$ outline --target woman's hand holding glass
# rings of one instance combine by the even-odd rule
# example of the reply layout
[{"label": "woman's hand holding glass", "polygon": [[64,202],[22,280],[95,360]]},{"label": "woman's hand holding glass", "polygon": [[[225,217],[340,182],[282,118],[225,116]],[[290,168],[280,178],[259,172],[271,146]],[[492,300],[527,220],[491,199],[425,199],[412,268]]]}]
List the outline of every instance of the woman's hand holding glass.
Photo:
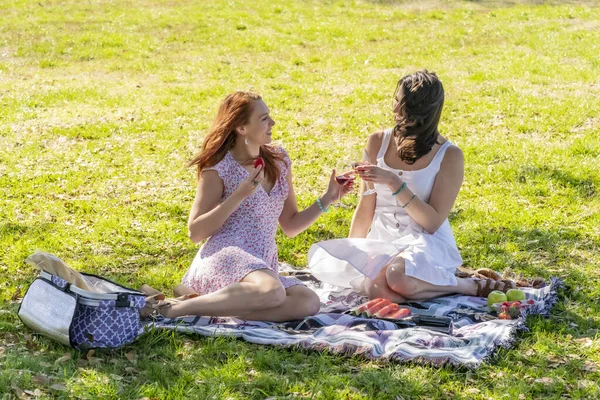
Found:
[{"label": "woman's hand holding glass", "polygon": [[332,204],[336,201],[338,206],[342,203],[340,199],[352,191],[354,187],[355,174],[353,170],[344,170],[344,166],[340,166],[339,171],[335,168],[331,173],[327,190],[322,199],[328,202],[326,204]]},{"label": "woman's hand holding glass", "polygon": [[358,164],[355,169],[356,173],[368,184],[380,184],[388,186],[392,192],[395,192],[403,183],[402,179],[392,171],[384,169],[372,164]]}]

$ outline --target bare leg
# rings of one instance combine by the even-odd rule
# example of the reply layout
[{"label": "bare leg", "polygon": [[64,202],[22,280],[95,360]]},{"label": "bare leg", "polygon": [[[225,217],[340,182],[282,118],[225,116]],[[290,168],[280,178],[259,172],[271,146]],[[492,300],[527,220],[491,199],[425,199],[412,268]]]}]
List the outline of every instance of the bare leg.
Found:
[{"label": "bare leg", "polygon": [[286,293],[276,273],[269,270],[261,269],[250,273],[239,282],[230,285],[212,293],[186,300],[172,306],[164,311],[163,315],[170,318],[188,315],[215,316],[236,316],[258,320],[269,320],[280,321],[296,319],[318,312],[320,304],[317,295],[305,287],[312,295],[303,290],[290,288]]},{"label": "bare leg", "polygon": [[408,299],[413,300],[425,300],[448,294],[461,294],[475,296],[477,292],[477,284],[475,280],[457,278],[457,286],[437,286],[410,276],[406,276],[405,271],[405,262],[403,258],[398,256],[389,264],[386,270],[386,280],[390,289]]},{"label": "bare leg", "polygon": [[320,306],[320,301],[316,293],[310,289],[302,285],[296,285],[286,289],[286,298],[282,305],[271,309],[257,311],[253,311],[243,314],[238,315],[239,318],[250,320],[261,320],[278,322],[304,318],[318,313]]},{"label": "bare leg", "polygon": [[363,287],[369,298],[369,299],[382,298],[389,300],[396,303],[400,303],[405,302],[405,299],[396,292],[391,289],[388,285],[386,277],[386,272],[389,265],[383,268],[379,273],[376,278],[372,280],[366,277],[363,286]]}]

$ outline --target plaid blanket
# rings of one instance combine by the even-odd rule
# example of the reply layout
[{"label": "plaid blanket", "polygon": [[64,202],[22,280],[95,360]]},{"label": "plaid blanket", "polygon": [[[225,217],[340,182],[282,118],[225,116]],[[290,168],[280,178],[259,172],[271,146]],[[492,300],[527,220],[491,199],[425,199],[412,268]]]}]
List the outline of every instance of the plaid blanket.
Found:
[{"label": "plaid blanket", "polygon": [[443,332],[436,328],[424,326],[402,327],[391,321],[369,318],[359,318],[344,312],[364,302],[365,298],[348,289],[342,290],[321,283],[306,271],[286,272],[298,277],[319,294],[322,302],[320,313],[300,321],[281,323],[246,321],[233,318],[201,317],[190,317],[174,319],[159,319],[149,322],[148,328],[168,329],[207,336],[229,336],[243,339],[251,343],[322,350],[349,355],[361,355],[370,359],[395,360],[408,361],[439,366],[446,363],[474,368],[490,357],[499,347],[507,348],[513,345],[517,332],[527,329],[525,324],[526,316],[530,314],[547,315],[557,299],[557,289],[563,285],[558,278],[551,279],[550,284],[542,289],[523,288],[529,298],[536,300],[536,306],[523,311],[520,318],[513,320],[500,320],[491,315],[485,298],[456,295],[437,298],[429,301],[407,303],[413,315],[444,316],[452,318],[452,325]]}]

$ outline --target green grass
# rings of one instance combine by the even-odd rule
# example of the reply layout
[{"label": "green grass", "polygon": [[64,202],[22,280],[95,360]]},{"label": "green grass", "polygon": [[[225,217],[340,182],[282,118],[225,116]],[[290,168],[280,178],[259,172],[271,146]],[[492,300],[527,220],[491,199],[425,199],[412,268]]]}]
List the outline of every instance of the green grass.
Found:
[{"label": "green grass", "polygon": [[[43,1],[3,0],[0,5],[0,246],[0,394],[68,398],[309,398],[322,399],[407,398],[559,398],[567,393],[574,398],[599,398],[600,258],[599,172],[600,158],[600,10],[598,2],[392,1],[217,1],[205,2]],[[194,171],[185,169],[186,160],[196,151],[221,99],[230,91],[250,88],[262,94],[277,122],[273,133],[294,159],[295,185],[301,205],[309,205],[326,186],[325,169],[364,143],[369,133],[392,124],[391,99],[397,78],[423,67],[438,72],[448,93],[440,131],[465,151],[466,177],[450,220],[466,266],[508,268],[525,275],[562,276],[569,287],[549,319],[529,318],[530,333],[522,334],[514,350],[503,350],[477,371],[371,362],[313,351],[283,350],[222,338],[199,338],[154,331],[122,350],[82,354],[31,334],[16,317],[17,303],[36,273],[22,261],[37,249],[51,252],[81,271],[98,273],[134,287],[147,283],[166,290],[179,282],[198,249],[186,237],[186,217],[194,195]],[[306,232],[291,240],[279,233],[280,260],[303,267],[310,243],[347,234],[351,208],[328,213]]]}]

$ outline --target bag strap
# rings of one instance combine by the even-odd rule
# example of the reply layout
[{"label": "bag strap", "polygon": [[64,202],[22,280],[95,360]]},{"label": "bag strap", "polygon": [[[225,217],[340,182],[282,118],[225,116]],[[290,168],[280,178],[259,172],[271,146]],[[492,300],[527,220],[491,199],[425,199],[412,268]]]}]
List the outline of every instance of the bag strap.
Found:
[{"label": "bag strap", "polygon": [[[72,292],[88,300],[82,302],[91,305],[96,305],[96,301],[104,300],[115,301],[115,307],[134,307],[134,302],[129,300],[129,295],[139,295],[136,293],[130,293],[126,292],[118,293],[96,293],[87,291],[70,284],[67,281],[67,286],[61,290],[68,292]],[[40,276],[44,279],[51,282],[53,275],[44,271],[40,271]]]}]

